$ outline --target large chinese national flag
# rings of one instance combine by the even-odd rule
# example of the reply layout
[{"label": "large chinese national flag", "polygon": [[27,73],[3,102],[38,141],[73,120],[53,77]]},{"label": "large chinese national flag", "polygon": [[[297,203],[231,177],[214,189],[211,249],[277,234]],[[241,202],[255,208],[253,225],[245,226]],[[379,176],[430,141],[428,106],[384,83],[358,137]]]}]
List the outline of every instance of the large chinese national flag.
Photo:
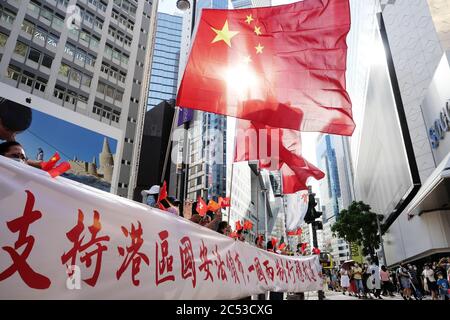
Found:
[{"label": "large chinese national flag", "polygon": [[344,135],[351,135],[355,126],[352,117],[351,102],[345,86],[346,56],[347,51],[346,36],[350,27],[349,0],[305,0],[292,4],[272,7],[232,10],[203,10],[196,36],[178,93],[177,105],[184,107],[246,119],[276,127],[305,131],[316,131]]}]

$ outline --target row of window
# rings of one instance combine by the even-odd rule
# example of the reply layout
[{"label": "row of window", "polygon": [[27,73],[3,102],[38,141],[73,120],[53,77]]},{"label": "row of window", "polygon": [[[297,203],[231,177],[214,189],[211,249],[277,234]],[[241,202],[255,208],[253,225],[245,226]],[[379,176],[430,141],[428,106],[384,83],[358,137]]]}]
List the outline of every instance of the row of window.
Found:
[{"label": "row of window", "polygon": [[135,5],[131,4],[129,0],[114,0],[114,4],[121,8],[121,9],[135,17],[137,9],[137,8]]},{"label": "row of window", "polygon": [[64,57],[70,61],[76,62],[79,64],[86,66],[94,67],[96,59],[96,57],[88,53],[82,49],[78,48],[67,41],[65,45],[64,51],[67,55]]},{"label": "row of window", "polygon": [[47,80],[43,78],[39,77],[34,74],[10,64],[8,67],[6,76],[10,79],[17,81],[17,84],[22,84],[30,87],[32,93],[36,90],[41,92],[45,92],[45,89],[47,85]]},{"label": "row of window", "polygon": [[177,72],[166,71],[157,69],[154,69],[152,65],[151,75],[154,76],[159,76],[167,78],[176,78]]},{"label": "row of window", "polygon": [[96,16],[96,15],[81,7],[77,6],[80,12],[80,14],[83,23],[88,25],[92,25],[99,28],[100,29],[102,29],[104,21],[100,18]]},{"label": "row of window", "polygon": [[44,6],[43,7],[41,3],[32,0],[28,4],[28,11],[34,13],[35,16],[39,18],[45,22],[45,20],[48,24],[57,29],[62,29],[64,26],[64,17],[61,15],[53,11],[51,8]]},{"label": "row of window", "polygon": [[128,29],[132,31],[134,30],[134,23],[132,20],[128,20],[125,15],[121,14],[115,9],[113,9],[112,12],[112,18],[116,19],[119,24]]},{"label": "row of window", "polygon": [[131,37],[130,37],[119,30],[117,30],[113,27],[111,25],[108,30],[108,34],[114,38],[116,40],[128,46],[131,46],[132,41]]},{"label": "row of window", "polygon": [[182,25],[182,18],[177,19],[177,21],[170,21],[162,19],[161,19],[159,15],[158,16],[157,27],[164,27],[173,30],[175,30],[181,33]]},{"label": "row of window", "polygon": [[117,68],[108,64],[104,62],[102,62],[101,68],[101,72],[103,72],[108,80],[111,77],[123,83],[125,83],[126,75],[126,73],[118,70]]},{"label": "row of window", "polygon": [[177,86],[177,79],[160,77],[158,76],[152,76],[150,82],[153,84],[160,84],[172,87],[173,88]]},{"label": "row of window", "polygon": [[44,46],[50,46],[54,48],[56,48],[59,41],[59,37],[57,35],[50,32],[40,27],[25,19],[24,19],[22,23],[21,29],[23,31],[31,36],[33,41],[38,41],[38,40],[43,42],[47,44]]},{"label": "row of window", "polygon": [[107,43],[105,47],[104,55],[111,60],[113,57],[121,62],[121,64],[128,65],[129,60],[129,56],[126,54],[117,49],[112,47],[113,46]]},{"label": "row of window", "polygon": [[68,31],[72,34],[72,38],[76,38],[74,40],[79,41],[77,40],[82,40],[84,41],[86,46],[91,48],[95,50],[99,47],[100,39],[99,37],[91,33],[85,29],[80,29],[72,28]]},{"label": "row of window", "polygon": [[176,92],[176,87],[169,86],[165,86],[160,84],[151,83],[150,86],[149,91],[150,89],[150,93],[153,97],[153,92],[165,93],[167,94],[174,95]]},{"label": "row of window", "polygon": [[181,42],[181,37],[176,35],[158,30],[156,36],[157,38],[161,38],[172,44],[179,43]]},{"label": "row of window", "polygon": [[160,57],[162,58],[174,60],[174,62],[178,63],[179,57],[179,53],[169,53],[164,51],[156,50],[154,52],[154,56]]},{"label": "row of window", "polygon": [[178,48],[167,46],[165,45],[155,44],[154,49],[155,47],[155,51],[157,50],[162,52],[171,53],[179,55],[180,53],[180,49]]},{"label": "row of window", "polygon": [[105,95],[105,96],[115,100],[115,101],[122,102],[123,96],[123,91],[119,90],[114,87],[99,81],[97,88],[97,92]]},{"label": "row of window", "polygon": [[154,56],[153,59],[153,64],[161,64],[172,67],[174,71],[178,69],[178,60],[169,59],[157,56]]},{"label": "row of window", "polygon": [[120,110],[116,110],[106,105],[104,105],[97,101],[95,101],[94,104],[93,108],[93,112],[103,118],[105,118],[117,123],[119,124],[121,111]]},{"label": "row of window", "polygon": [[[66,78],[71,81],[71,85],[78,87],[81,85],[88,87],[90,87],[92,82],[92,77],[62,62],[59,69],[58,73]],[[73,83],[74,82],[78,85],[74,85]]]},{"label": "row of window", "polygon": [[58,99],[61,100],[61,104],[64,106],[71,105],[71,106],[75,106],[79,105],[79,103],[83,104],[84,108],[88,101],[88,99],[85,95],[79,94],[60,85],[56,84],[54,89],[53,96]]},{"label": "row of window", "polygon": [[162,38],[158,37],[156,37],[155,40],[155,44],[159,44],[164,46],[176,48],[180,49],[180,42],[168,41]]},{"label": "row of window", "polygon": [[1,6],[0,7],[0,21],[2,24],[3,25],[4,23],[9,24],[13,24],[14,21],[16,16],[16,13],[8,9]]},{"label": "row of window", "polygon": [[151,91],[151,97],[156,99],[160,99],[160,101],[165,100],[169,100],[174,98],[174,94],[169,94],[155,91]]},{"label": "row of window", "polygon": [[47,68],[51,68],[52,63],[54,59],[50,56],[43,53],[38,50],[28,46],[28,45],[19,41],[17,41],[14,51],[15,54],[22,56],[25,60],[26,61],[32,61]]},{"label": "row of window", "polygon": [[97,8],[97,10],[104,12],[106,11],[107,3],[103,1],[93,0],[87,0],[87,2],[91,4]]}]

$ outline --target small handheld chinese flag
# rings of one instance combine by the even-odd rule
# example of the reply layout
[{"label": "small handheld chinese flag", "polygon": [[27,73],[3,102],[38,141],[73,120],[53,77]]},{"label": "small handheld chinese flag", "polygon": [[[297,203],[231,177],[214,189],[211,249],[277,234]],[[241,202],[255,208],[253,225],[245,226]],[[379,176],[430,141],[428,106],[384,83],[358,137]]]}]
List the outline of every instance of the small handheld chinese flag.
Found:
[{"label": "small handheld chinese flag", "polygon": [[230,202],[230,197],[224,197],[226,198],[219,197],[219,203],[220,207],[224,208],[225,207],[230,207],[231,203]]},{"label": "small handheld chinese flag", "polygon": [[197,202],[196,210],[201,217],[205,216],[208,210],[206,202],[199,196],[198,195]]},{"label": "small handheld chinese flag", "polygon": [[207,209],[214,212],[221,208],[218,203],[213,200],[210,200],[208,204]]},{"label": "small handheld chinese flag", "polygon": [[301,250],[302,254],[304,254],[306,250],[308,244],[306,243],[302,243],[301,246]]},{"label": "small handheld chinese flag", "polygon": [[62,162],[57,166],[47,171],[53,179],[54,178],[62,174],[69,170],[70,170],[71,166],[69,162]]},{"label": "small handheld chinese flag", "polygon": [[253,225],[251,221],[250,220],[246,220],[244,223],[243,229],[246,230],[251,230],[253,227]]},{"label": "small handheld chinese flag", "polygon": [[236,239],[238,236],[236,231],[233,231],[232,234],[231,232],[229,236],[234,239]]},{"label": "small handheld chinese flag", "polygon": [[275,237],[272,237],[271,241],[272,243],[273,248],[276,248],[276,245],[278,241]]},{"label": "small handheld chinese flag", "polygon": [[236,231],[238,231],[244,228],[242,226],[239,219],[238,221],[236,221],[235,227]]},{"label": "small handheld chinese flag", "polygon": [[50,161],[44,162],[44,161],[40,163],[41,169],[45,171],[49,171],[51,169],[55,167],[56,163],[60,160],[60,156],[58,152],[54,152],[56,153],[48,160]]},{"label": "small handheld chinese flag", "polygon": [[286,243],[281,243],[283,244],[280,244],[278,248],[279,250],[283,250],[286,246]]},{"label": "small handheld chinese flag", "polygon": [[168,194],[167,193],[167,188],[166,181],[164,181],[160,191],[158,199],[158,203],[163,200],[167,198]]},{"label": "small handheld chinese flag", "polygon": [[314,254],[318,254],[317,255],[321,253],[320,249],[313,247],[312,253]]}]

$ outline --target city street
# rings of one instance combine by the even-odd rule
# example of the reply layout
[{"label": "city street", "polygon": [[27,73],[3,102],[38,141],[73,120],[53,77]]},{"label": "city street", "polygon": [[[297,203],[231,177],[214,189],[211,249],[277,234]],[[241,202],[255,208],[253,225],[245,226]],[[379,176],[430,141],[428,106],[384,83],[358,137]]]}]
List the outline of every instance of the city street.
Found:
[{"label": "city street", "polygon": [[[326,291],[325,294],[326,300],[333,300],[352,301],[373,300],[380,300],[378,299],[359,299],[356,297],[350,296],[346,293],[344,296],[341,292],[330,291]],[[309,293],[305,293],[305,300],[318,300],[317,293],[318,292],[307,292]],[[396,293],[395,297],[386,297],[382,296],[382,300],[393,301],[400,301],[404,299],[399,295],[397,294]],[[431,300],[430,296],[426,296],[423,300]]]}]

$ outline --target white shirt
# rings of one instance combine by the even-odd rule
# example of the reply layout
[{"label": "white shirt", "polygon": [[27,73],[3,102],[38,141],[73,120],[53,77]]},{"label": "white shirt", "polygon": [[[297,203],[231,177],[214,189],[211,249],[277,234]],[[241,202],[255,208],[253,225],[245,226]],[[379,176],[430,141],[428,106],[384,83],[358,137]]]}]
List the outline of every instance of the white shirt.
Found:
[{"label": "white shirt", "polygon": [[427,277],[430,282],[434,282],[436,281],[434,277],[434,271],[431,269],[427,270],[425,269],[422,274],[426,279]]}]

